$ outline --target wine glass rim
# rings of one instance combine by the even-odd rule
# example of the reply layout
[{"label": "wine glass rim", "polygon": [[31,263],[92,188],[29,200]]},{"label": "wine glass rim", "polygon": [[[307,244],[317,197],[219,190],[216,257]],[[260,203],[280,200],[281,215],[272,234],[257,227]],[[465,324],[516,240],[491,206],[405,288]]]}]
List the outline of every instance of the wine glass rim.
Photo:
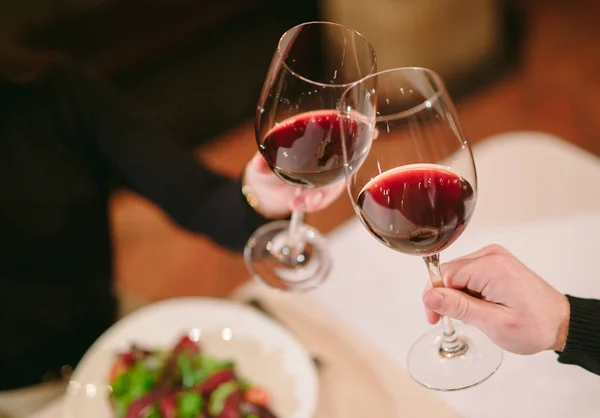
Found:
[{"label": "wine glass rim", "polygon": [[[326,21],[309,21],[294,26],[283,33],[279,39],[276,51],[280,59],[283,66],[292,74],[296,77],[308,83],[322,87],[330,87],[337,88],[351,86],[375,74],[377,62],[377,57],[375,49],[369,40],[361,33],[351,27],[338,23]],[[372,53],[373,58],[373,62],[368,74],[361,78],[352,82],[340,84],[334,84],[318,82],[295,72],[287,65],[285,56],[281,47],[283,40],[295,30],[310,25],[319,25],[337,27],[356,34],[362,39],[369,48]]]},{"label": "wine glass rim", "polygon": [[345,98],[352,89],[374,77],[378,77],[386,74],[398,72],[407,72],[416,71],[429,74],[435,81],[436,87],[435,91],[429,96],[424,98],[422,102],[405,110],[391,114],[382,116],[378,115],[375,118],[375,122],[384,122],[407,117],[412,116],[431,106],[432,102],[436,102],[445,92],[445,85],[440,75],[435,71],[425,67],[411,66],[399,67],[380,71],[369,75],[351,85],[342,93],[341,98],[342,108],[344,113],[349,113],[349,110],[344,108]]}]

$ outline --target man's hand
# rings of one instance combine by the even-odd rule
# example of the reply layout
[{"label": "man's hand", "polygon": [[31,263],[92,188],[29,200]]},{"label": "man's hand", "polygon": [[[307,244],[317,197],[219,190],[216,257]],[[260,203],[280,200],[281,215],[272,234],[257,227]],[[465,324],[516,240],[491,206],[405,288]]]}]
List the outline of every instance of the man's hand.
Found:
[{"label": "man's hand", "polygon": [[505,249],[497,245],[491,245],[471,254],[441,265],[442,274],[446,288],[433,288],[429,285],[423,296],[427,319],[432,324],[438,322],[441,314],[474,325],[485,333],[500,347],[508,351],[519,354],[532,354],[545,350],[563,351],[568,333],[570,310],[568,299],[522,263]]}]

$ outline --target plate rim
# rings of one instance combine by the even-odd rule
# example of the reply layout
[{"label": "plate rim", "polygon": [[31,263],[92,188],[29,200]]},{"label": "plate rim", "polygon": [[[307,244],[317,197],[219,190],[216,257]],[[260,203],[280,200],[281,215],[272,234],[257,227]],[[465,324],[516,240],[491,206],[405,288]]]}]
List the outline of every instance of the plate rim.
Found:
[{"label": "plate rim", "polygon": [[[88,364],[90,360],[113,335],[150,311],[167,309],[171,306],[178,306],[187,305],[192,306],[200,304],[227,309],[233,308],[255,317],[268,324],[299,348],[305,361],[311,382],[311,399],[302,400],[301,404],[306,408],[306,418],[312,417],[316,411],[319,395],[319,376],[315,366],[311,359],[307,347],[301,342],[297,336],[280,323],[267,315],[247,305],[241,301],[211,297],[197,296],[184,296],[165,299],[151,303],[140,308],[121,318],[103,332],[86,351],[72,373],[69,383],[78,381],[77,376],[82,364]],[[67,417],[68,402],[72,395],[66,391],[62,417]]]}]

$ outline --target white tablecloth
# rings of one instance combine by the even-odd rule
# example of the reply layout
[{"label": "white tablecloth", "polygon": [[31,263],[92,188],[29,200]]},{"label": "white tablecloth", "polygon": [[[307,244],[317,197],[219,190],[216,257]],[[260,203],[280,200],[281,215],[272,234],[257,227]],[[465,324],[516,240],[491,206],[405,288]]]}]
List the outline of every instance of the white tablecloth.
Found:
[{"label": "white tablecloth", "polygon": [[[471,224],[464,234],[442,257],[448,259],[493,242],[503,244],[561,291],[583,296],[600,298],[600,279],[594,261],[600,247],[600,159],[549,135],[531,132],[521,132],[497,136],[477,145],[474,150],[479,174],[479,196],[476,211]],[[329,240],[334,259],[334,267],[330,281],[311,295],[355,330],[371,341],[404,368],[409,346],[430,327],[425,321],[421,304],[421,293],[428,277],[423,262],[415,257],[404,256],[384,247],[373,239],[356,220],[352,220],[332,233]],[[490,380],[474,388],[454,393],[437,393],[441,398],[466,417],[475,418],[600,418],[600,378],[576,367],[557,364],[554,352],[525,357],[507,354],[501,368]],[[38,414],[35,418],[60,418],[60,400]]]},{"label": "white tablecloth", "polygon": [[[476,160],[479,170],[480,199],[472,224],[455,244],[442,255],[446,260],[494,242],[502,244],[561,291],[581,296],[600,298],[600,276],[594,263],[600,249],[600,159],[553,138],[536,134],[519,133],[496,138],[475,148]],[[358,221],[353,220],[331,234],[330,243],[335,261],[331,278],[323,287],[313,293],[313,297],[404,367],[410,346],[429,327],[424,318],[420,296],[427,279],[425,265],[419,258],[402,255],[386,248],[369,235]],[[600,378],[577,367],[558,364],[554,353],[548,352],[532,356],[506,355],[500,370],[488,381],[474,388],[454,393],[437,393],[441,398],[465,417],[480,418],[563,418],[567,417],[596,418],[600,416]]]}]

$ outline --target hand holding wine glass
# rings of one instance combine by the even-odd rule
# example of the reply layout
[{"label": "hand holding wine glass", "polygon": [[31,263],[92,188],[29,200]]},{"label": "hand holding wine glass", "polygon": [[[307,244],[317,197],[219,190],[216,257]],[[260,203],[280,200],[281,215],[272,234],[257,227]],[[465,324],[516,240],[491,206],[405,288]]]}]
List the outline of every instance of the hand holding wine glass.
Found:
[{"label": "hand holding wine glass", "polygon": [[[421,68],[400,68],[377,73],[348,88],[342,97],[342,115],[349,120],[365,121],[377,135],[365,160],[356,165],[351,152],[347,154],[347,187],[356,212],[366,229],[382,244],[399,252],[422,257],[425,262],[433,287],[444,286],[440,270],[439,254],[459,237],[466,227],[474,211],[477,194],[477,179],[473,157],[468,143],[461,129],[455,109],[440,77],[433,71]],[[433,329],[414,344],[409,354],[408,369],[413,378],[424,386],[439,390],[454,390],[469,387],[486,380],[500,365],[503,353],[478,329],[461,324],[456,326],[449,318],[442,317],[443,330]],[[351,137],[341,144],[351,143]]]},{"label": "hand holding wine glass", "polygon": [[520,261],[504,248],[498,245],[489,245],[475,252],[456,259],[444,264],[442,271],[447,288],[433,289],[428,285],[423,297],[428,321],[433,324],[438,322],[442,314],[476,326],[492,339],[497,345],[508,351],[519,354],[532,354],[545,350],[562,351],[566,345],[570,314],[570,308],[568,299]]},{"label": "hand holding wine glass", "polygon": [[316,189],[307,189],[298,195],[298,188],[282,180],[274,174],[262,156],[257,152],[246,166],[244,174],[244,182],[243,186],[252,191],[252,198],[256,210],[267,218],[272,219],[279,219],[287,216],[294,210],[301,210],[307,213],[317,212],[327,207],[344,192],[345,186],[343,182],[339,182],[332,185]]},{"label": "hand holding wine glass", "polygon": [[[293,210],[290,221],[276,221],[259,228],[249,240],[244,253],[246,264],[253,276],[273,287],[284,290],[306,291],[314,288],[323,282],[329,274],[331,262],[324,240],[317,230],[303,223],[304,211],[315,205],[309,198],[329,198],[335,195],[335,184],[344,182],[344,160],[342,149],[342,130],[352,131],[353,143],[351,152],[361,156],[371,140],[359,135],[368,131],[361,125],[350,122],[342,127],[339,122],[339,99],[345,89],[353,83],[376,71],[376,61],[374,49],[364,37],[352,29],[331,22],[309,22],[290,29],[281,37],[263,86],[256,112],[255,133],[259,151],[272,172],[285,182],[297,188],[296,196],[289,200]],[[315,191],[304,195],[303,190]]]}]

